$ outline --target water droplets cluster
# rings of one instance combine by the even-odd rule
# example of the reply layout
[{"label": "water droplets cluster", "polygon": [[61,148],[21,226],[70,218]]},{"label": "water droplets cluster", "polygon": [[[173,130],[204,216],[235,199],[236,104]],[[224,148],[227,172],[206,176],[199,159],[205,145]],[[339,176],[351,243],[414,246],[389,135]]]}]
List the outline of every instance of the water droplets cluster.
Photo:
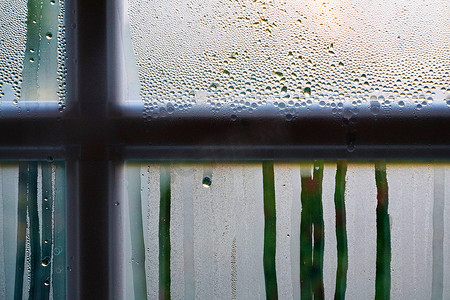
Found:
[{"label": "water droplets cluster", "polygon": [[1,1],[0,4],[0,99],[12,101],[17,100],[20,96],[20,88],[23,80],[22,75],[26,36],[27,1],[23,0],[19,1]]},{"label": "water droplets cluster", "polygon": [[450,32],[450,22],[446,15],[450,10],[448,3],[438,2],[434,4],[416,3],[413,8],[402,4],[390,4],[366,1],[349,5],[329,2],[241,0],[234,1],[216,0],[206,2],[198,0],[184,1],[156,1],[148,2],[130,0],[129,14],[132,40],[141,86],[140,96],[146,103],[144,116],[156,117],[171,113],[169,109],[186,110],[195,105],[208,105],[214,113],[226,105],[236,112],[253,111],[268,104],[275,106],[291,120],[299,109],[307,109],[313,105],[328,108],[334,113],[345,113],[344,103],[349,103],[355,108],[350,110],[352,115],[363,102],[376,109],[388,111],[395,105],[401,108],[411,104],[420,109],[437,101],[448,101],[450,106],[449,45],[446,38]]},{"label": "water droplets cluster", "polygon": [[[60,110],[63,110],[65,106],[66,90],[66,85],[67,69],[66,62],[67,58],[66,47],[67,42],[66,41],[64,16],[65,14],[65,5],[64,0],[60,0],[58,1],[60,8],[58,16],[58,21],[57,44],[57,75],[58,89],[57,93],[59,101],[59,106]],[[55,5],[56,0],[50,0],[51,5]]]},{"label": "water droplets cluster", "polygon": [[[16,102],[20,99],[25,100],[49,100],[58,99],[60,108],[64,107],[66,79],[66,46],[64,22],[64,0],[48,0],[40,3],[36,2],[34,6],[27,7],[27,1],[22,0],[10,2],[4,1],[0,2],[0,100],[12,101]],[[43,62],[47,65],[57,65],[56,77],[48,74],[46,70],[39,72]],[[47,31],[43,31],[42,20],[51,16],[50,10],[57,11],[57,18],[54,22],[47,20]],[[55,56],[52,51],[41,51],[40,46],[43,42],[57,47]],[[52,76],[43,80],[42,76]],[[57,84],[47,84],[53,81]],[[40,92],[40,88],[46,91]],[[55,96],[48,96],[49,93]]]}]

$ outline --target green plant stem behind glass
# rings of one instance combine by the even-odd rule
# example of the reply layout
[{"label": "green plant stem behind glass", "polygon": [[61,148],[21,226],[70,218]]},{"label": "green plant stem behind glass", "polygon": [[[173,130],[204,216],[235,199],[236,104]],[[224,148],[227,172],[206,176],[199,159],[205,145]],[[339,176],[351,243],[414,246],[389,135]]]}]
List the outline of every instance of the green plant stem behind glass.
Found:
[{"label": "green plant stem behind glass", "polygon": [[322,200],[323,163],[324,162],[314,162],[313,177],[303,175],[301,178],[301,187],[302,185],[301,198],[302,206],[300,232],[300,277],[301,299],[324,299],[323,270],[324,242],[324,226]]},{"label": "green plant stem behind glass", "polygon": [[347,163],[344,161],[338,161],[335,182],[335,195],[334,195],[336,219],[336,229],[337,251],[337,263],[336,280],[335,299],[345,299],[347,281],[348,259],[348,250],[346,226],[345,190],[346,184]]},{"label": "green plant stem behind glass", "polygon": [[390,299],[391,272],[391,251],[390,228],[390,224],[388,210],[388,186],[386,172],[386,164],[383,162],[377,162],[375,165],[375,175],[377,190],[377,207],[376,211],[377,227],[377,246],[376,269],[376,276],[375,289],[376,287],[375,299]]},{"label": "green plant stem behind glass", "polygon": [[278,293],[275,261],[276,251],[276,222],[275,199],[274,168],[273,162],[263,162],[262,169],[263,167],[263,180],[264,202],[264,248],[263,259],[266,293],[266,299],[278,299]]}]

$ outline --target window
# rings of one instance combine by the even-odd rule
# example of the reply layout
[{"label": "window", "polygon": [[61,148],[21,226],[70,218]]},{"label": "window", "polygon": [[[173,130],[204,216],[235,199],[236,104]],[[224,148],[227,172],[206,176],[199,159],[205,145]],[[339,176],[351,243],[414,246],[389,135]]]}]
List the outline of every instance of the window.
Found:
[{"label": "window", "polygon": [[[0,157],[5,160],[64,160],[66,173],[67,237],[67,296],[75,299],[121,297],[126,289],[124,251],[128,244],[143,244],[126,233],[125,212],[139,214],[139,209],[123,208],[123,196],[139,198],[140,170],[125,172],[124,161],[148,160],[160,163],[160,199],[169,199],[167,180],[171,173],[164,169],[166,162],[247,162],[264,161],[258,183],[263,191],[264,204],[254,209],[277,208],[279,213],[287,213],[275,197],[277,180],[284,174],[273,161],[284,162],[345,159],[378,161],[376,171],[370,173],[377,182],[379,211],[371,216],[380,220],[379,236],[390,233],[386,202],[386,166],[379,160],[447,160],[450,144],[448,56],[448,4],[444,1],[431,4],[418,2],[366,8],[371,3],[347,4],[354,18],[346,18],[345,30],[334,35],[344,7],[333,2],[311,3],[301,11],[295,7],[306,3],[299,1],[244,1],[203,3],[199,1],[128,1],[129,7],[122,0],[102,1],[65,1],[64,6],[67,46],[64,39],[59,41],[60,48],[44,49],[49,45],[43,43],[41,52],[66,61],[60,69],[42,64],[40,73],[53,72],[61,79],[62,87],[54,87],[58,97],[67,91],[64,101],[57,97],[49,102],[34,102],[34,96],[11,103],[18,91],[13,84],[20,76],[17,70],[2,67],[3,87]],[[318,197],[318,180],[334,178],[327,173],[319,161],[298,178],[306,188],[302,189],[305,199]],[[284,278],[285,273],[276,271],[274,248],[265,242],[262,257],[270,266],[265,268],[265,296],[277,295],[273,273]],[[270,34],[271,39],[265,56],[254,59],[249,52],[264,46],[266,41],[252,40],[248,50],[236,48],[240,41],[228,43],[237,27],[242,39]],[[189,60],[190,47],[180,47],[171,41],[172,36],[187,42],[213,44],[213,49],[196,48],[202,63],[193,67],[187,63],[179,66],[175,54]],[[293,47],[275,32],[287,24],[292,20],[298,28],[292,33],[299,43]],[[365,45],[357,51],[368,51],[359,58],[345,38],[349,31]],[[205,24],[207,30],[224,26],[203,41],[197,37],[198,24]],[[168,224],[162,217],[159,249],[167,249]],[[161,35],[162,30],[171,26],[179,29],[177,21],[194,29]],[[24,24],[11,25],[19,41],[26,41]],[[41,40],[55,40],[55,35],[42,24]],[[354,59],[371,68],[371,73],[356,73],[358,64],[352,65]],[[415,27],[401,26],[404,19],[412,15],[418,17]],[[264,211],[264,222],[280,227],[269,211]],[[358,16],[368,17],[367,23],[377,26],[358,27]],[[315,233],[320,231],[320,218],[308,223]],[[154,22],[148,29],[143,24],[146,10]],[[194,173],[207,185],[211,184],[209,174]],[[275,228],[266,226],[262,234],[272,239]],[[436,215],[438,232],[447,219],[442,215]],[[312,49],[303,49],[303,38],[313,39]],[[398,53],[413,53],[418,59],[409,61]],[[181,9],[199,14],[182,19]],[[368,63],[384,53],[379,67]],[[285,55],[282,66],[273,65],[272,60]],[[444,253],[443,242],[436,240],[437,253]],[[133,187],[126,190],[120,185],[126,178]],[[390,269],[381,263],[380,274],[390,274]],[[173,173],[177,176],[190,168],[178,167]],[[442,195],[443,181],[436,186],[436,195]],[[226,59],[227,64],[240,63],[235,69],[223,67]],[[331,61],[329,68],[321,66],[329,56]],[[322,73],[330,70],[330,85]],[[395,90],[400,84],[407,84],[407,90]],[[384,51],[379,51],[375,42],[381,43]],[[28,47],[30,69],[33,57]],[[167,278],[159,278],[160,283],[168,284]],[[2,4],[5,16],[9,6]],[[132,26],[127,29],[127,15]],[[319,238],[313,246],[321,247]],[[34,12],[29,4],[28,16]],[[326,32],[323,39],[316,33]],[[182,81],[192,76],[193,82]],[[166,75],[165,65],[172,73]],[[26,14],[24,5],[19,12]],[[137,80],[144,85],[137,88]],[[143,224],[135,224],[137,231]],[[230,247],[231,255],[237,248]],[[49,7],[57,2],[48,1]],[[129,63],[134,57],[136,64]]]},{"label": "window", "polygon": [[[1,156],[3,160],[0,166],[1,198],[0,221],[1,225],[0,242],[0,299],[62,299],[66,297],[66,249],[65,166],[63,161],[54,159],[57,150],[49,145],[40,148],[39,141],[43,135],[50,135],[55,132],[49,126],[47,133],[32,130],[34,126],[21,126],[20,123],[30,121],[39,123],[39,117],[44,117],[50,126],[60,113],[58,109],[63,108],[65,91],[64,26],[63,19],[65,3],[52,1],[0,1],[0,102],[3,134]],[[22,140],[24,131],[35,136],[32,143],[37,142],[32,148],[22,149],[3,143],[9,136],[18,141]]]}]

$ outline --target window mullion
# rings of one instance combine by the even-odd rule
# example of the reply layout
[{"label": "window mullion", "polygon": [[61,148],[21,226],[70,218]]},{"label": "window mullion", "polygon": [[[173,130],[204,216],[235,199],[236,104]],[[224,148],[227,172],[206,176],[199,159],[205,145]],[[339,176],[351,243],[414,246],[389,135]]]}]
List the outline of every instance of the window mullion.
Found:
[{"label": "window mullion", "polygon": [[224,105],[219,112],[212,112],[209,107],[199,105],[184,111],[175,111],[169,114],[146,113],[144,102],[127,102],[121,106],[120,116],[112,119],[113,139],[112,144],[122,147],[123,158],[129,159],[172,160],[247,160],[270,159],[286,160],[309,159],[393,159],[397,160],[426,159],[448,159],[450,151],[450,134],[449,109],[445,103],[434,103],[419,110],[414,104],[405,105],[401,108],[394,105],[389,110],[385,109],[375,111],[371,103],[364,103],[356,107],[350,103],[346,104],[338,111],[314,104],[308,109],[299,109],[288,118],[277,108],[271,105],[248,112],[235,112],[231,106]]},{"label": "window mullion", "polygon": [[68,275],[68,299],[111,299],[112,280],[115,276],[111,273],[112,267],[110,240],[111,234],[110,227],[111,221],[110,214],[111,196],[109,191],[111,177],[109,170],[107,139],[108,120],[107,115],[108,88],[107,35],[107,10],[109,1],[105,0],[93,1],[80,1],[73,2],[75,14],[73,36],[75,40],[71,47],[77,61],[70,77],[76,80],[69,90],[69,98],[73,101],[69,108],[69,113],[74,123],[66,130],[69,138],[79,141],[79,146],[72,149],[67,161],[68,167],[68,190],[73,192],[68,197],[68,206],[73,210],[69,212],[68,251],[68,264],[71,270]]}]

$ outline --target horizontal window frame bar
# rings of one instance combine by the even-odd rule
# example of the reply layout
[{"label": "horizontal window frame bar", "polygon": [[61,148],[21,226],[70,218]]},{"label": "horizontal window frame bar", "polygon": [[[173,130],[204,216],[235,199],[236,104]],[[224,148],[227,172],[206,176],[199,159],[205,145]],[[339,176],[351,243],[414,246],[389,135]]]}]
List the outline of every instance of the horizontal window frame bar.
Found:
[{"label": "horizontal window frame bar", "polygon": [[209,146],[205,147],[191,146],[178,147],[174,146],[132,147],[125,147],[117,151],[122,153],[122,159],[128,161],[142,161],[158,163],[183,162],[189,163],[194,162],[241,162],[246,163],[266,161],[288,162],[325,160],[326,161],[346,160],[353,162],[366,162],[384,160],[407,163],[410,162],[430,161],[439,162],[450,162],[449,154],[450,146],[436,146],[432,147],[426,146],[359,146],[353,151],[349,153],[347,146],[288,146],[284,147],[274,146],[262,146],[258,147],[250,146]]},{"label": "horizontal window frame bar", "polygon": [[[145,103],[140,101],[110,105],[101,123],[102,127],[97,130],[101,138],[90,132],[96,121],[86,124],[86,120],[71,110],[62,110],[57,102],[24,101],[16,103],[0,102],[0,129],[4,133],[0,142],[0,159],[43,158],[52,156],[58,159],[64,158],[64,149],[75,147],[82,152],[82,145],[94,145],[98,139],[109,149],[101,154],[105,159],[112,160],[130,159],[169,160],[251,160],[271,159],[280,160],[312,159],[346,159],[350,160],[371,159],[419,160],[424,159],[450,159],[450,108],[444,103],[433,103],[419,110],[412,104],[400,108],[394,104],[390,110],[382,109],[374,115],[372,103],[365,103],[356,107],[349,103],[344,104],[339,113],[333,113],[332,109],[314,104],[307,109],[299,107],[289,118],[271,104],[251,112],[237,112],[230,106],[224,106],[217,112],[212,112],[209,106],[198,106],[185,111],[177,111],[158,118],[145,116]],[[13,148],[19,149],[15,154]]]},{"label": "horizontal window frame bar", "polygon": [[[357,146],[353,152],[349,152],[347,146],[321,146],[202,146],[114,146],[110,148],[110,153],[106,159],[110,161],[145,161],[162,163],[171,162],[251,162],[271,160],[282,162],[290,162],[310,160],[345,160],[355,162],[386,160],[400,162],[410,162],[431,161],[450,162],[449,154],[450,146],[446,145],[432,146],[409,145],[401,146]],[[59,147],[0,147],[0,162],[38,161],[64,161],[68,159],[67,149]],[[80,156],[78,149],[75,158]]]},{"label": "horizontal window frame bar", "polygon": [[57,101],[0,101],[0,121],[6,119],[40,119],[59,118],[63,117],[63,108],[61,104]]},{"label": "horizontal window frame bar", "polygon": [[2,162],[5,161],[20,162],[18,161],[43,161],[50,162],[59,161],[63,161],[67,159],[67,153],[65,147],[0,147],[0,159]]}]

